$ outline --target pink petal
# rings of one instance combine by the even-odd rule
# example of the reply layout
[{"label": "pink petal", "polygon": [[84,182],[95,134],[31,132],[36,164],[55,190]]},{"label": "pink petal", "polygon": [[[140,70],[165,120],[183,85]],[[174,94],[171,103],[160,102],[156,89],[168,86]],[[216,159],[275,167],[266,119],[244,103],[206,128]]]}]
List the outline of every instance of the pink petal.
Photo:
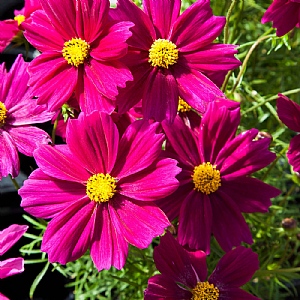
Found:
[{"label": "pink petal", "polygon": [[99,42],[97,41],[97,45],[92,45],[93,49],[90,54],[94,59],[102,61],[106,61],[118,59],[124,56],[127,52],[128,44],[127,46],[126,41],[132,34],[132,32],[128,30],[135,25],[130,22],[121,22],[116,24],[115,24],[110,28],[108,33],[105,37],[101,38]]},{"label": "pink petal", "polygon": [[181,245],[187,245],[190,249],[197,250],[201,250],[208,254],[210,253],[210,240],[212,229],[212,225],[214,221],[212,215],[212,209],[210,201],[210,198],[202,193],[192,190],[186,197],[181,207],[180,212],[179,219],[178,236],[178,240]]},{"label": "pink petal", "polygon": [[178,181],[175,177],[180,171],[181,169],[177,167],[177,161],[170,159],[163,159],[155,163],[150,167],[138,173],[120,180],[118,184],[120,189],[119,193],[130,198],[138,200],[149,201],[154,201],[165,197],[175,192],[179,185]]},{"label": "pink petal", "polygon": [[94,111],[91,115],[86,115],[82,113],[77,120],[70,120],[67,127],[66,140],[72,153],[91,174],[104,173],[111,173],[112,168],[114,167],[117,155],[119,140],[118,130],[111,117],[107,114]]},{"label": "pink petal", "polygon": [[278,116],[283,123],[290,129],[297,132],[300,132],[300,105],[293,101],[287,97],[281,94],[278,94],[279,98],[277,100],[277,108]]},{"label": "pink petal", "polygon": [[55,218],[50,221],[44,234],[41,249],[44,252],[48,252],[49,262],[58,262],[65,265],[67,262],[76,260],[84,254],[90,246],[95,224],[95,203],[87,199],[80,199],[70,205],[59,214],[55,216]]},{"label": "pink petal", "polygon": [[74,37],[77,37],[76,27],[76,23],[74,20],[74,16],[76,21],[78,11],[73,0],[64,0],[63,2],[59,2],[55,0],[40,0],[42,7],[54,28],[57,33],[58,31],[65,40],[69,40]]},{"label": "pink petal", "polygon": [[181,97],[198,112],[203,113],[206,111],[208,103],[214,101],[218,98],[224,97],[224,95],[218,87],[202,73],[194,69],[190,69],[186,66],[186,62],[178,62],[178,66],[174,70],[174,76],[176,79],[178,85],[180,98]]},{"label": "pink petal", "polygon": [[98,226],[95,226],[93,237],[91,244],[91,257],[99,272],[104,269],[108,270],[113,266],[118,269],[122,269],[125,264],[128,253],[128,242],[124,238],[119,223],[113,221],[113,215],[110,214],[111,209],[107,208],[110,207],[101,203],[98,207],[96,215],[95,223]]},{"label": "pink petal", "polygon": [[69,181],[77,182],[83,184],[86,182],[91,175],[87,171],[82,165],[80,161],[75,157],[69,149],[67,145],[58,145],[54,146],[48,145],[41,145],[34,153],[34,157],[38,165],[45,174],[54,178]]},{"label": "pink petal", "polygon": [[234,288],[240,287],[248,282],[259,268],[259,264],[258,255],[251,250],[246,248],[242,246],[238,246],[238,247],[230,251],[223,256],[219,261],[215,269],[209,278],[209,281],[218,287],[220,287],[220,290],[226,289],[227,287]]},{"label": "pink petal", "polygon": [[18,274],[24,271],[24,259],[22,258],[12,258],[2,261],[0,261],[0,279],[2,279],[13,275]]},{"label": "pink petal", "polygon": [[126,81],[133,79],[131,73],[125,65],[117,60],[107,61],[109,62],[104,62],[98,61],[94,59],[91,59],[89,64],[85,64],[85,70],[87,78],[95,85],[99,93],[108,98],[115,99],[118,93],[118,87],[126,87]]},{"label": "pink petal", "polygon": [[20,169],[20,164],[17,149],[14,141],[10,135],[5,131],[1,129],[0,130],[0,151],[2,158],[1,156],[0,169],[0,179],[9,175],[10,174],[14,178],[18,176]]},{"label": "pink petal", "polygon": [[163,134],[157,133],[159,125],[159,123],[150,124],[146,121],[139,120],[131,124],[127,129],[123,135],[120,141],[117,159],[113,170],[113,174],[120,179],[136,173],[148,167],[158,158],[161,153],[161,148],[164,138]]},{"label": "pink petal", "polygon": [[177,18],[179,17],[181,4],[181,0],[168,1],[148,0],[143,0],[143,8],[145,12],[149,17],[152,22],[159,33],[158,38],[168,39],[170,30]]},{"label": "pink petal", "polygon": [[185,58],[188,66],[193,69],[196,69],[202,72],[206,72],[226,71],[234,69],[241,65],[241,62],[233,56],[239,51],[236,50],[237,46],[233,45],[225,44],[212,44],[202,48],[198,52],[184,53],[184,58]]},{"label": "pink petal", "polygon": [[288,160],[289,164],[293,167],[294,172],[300,172],[300,135],[297,135],[291,139],[289,148],[287,154],[286,153]]},{"label": "pink petal", "polygon": [[169,70],[162,71],[158,68],[153,68],[147,79],[143,96],[143,114],[145,119],[153,119],[160,122],[166,119],[170,122],[173,122],[177,112],[179,95],[177,85],[175,80],[173,76]]},{"label": "pink petal", "polygon": [[0,21],[0,53],[9,45],[14,36],[18,33],[19,29],[16,21],[12,20],[3,20],[5,21]]},{"label": "pink petal", "polygon": [[239,208],[241,212],[246,213],[250,213],[259,212],[263,213],[267,212],[272,203],[271,204],[270,198],[273,198],[279,195],[281,191],[255,178],[245,177],[241,177],[230,181],[223,179],[222,181],[222,185],[220,188],[222,191],[231,197]]},{"label": "pink petal", "polygon": [[253,242],[251,232],[247,224],[238,207],[230,196],[224,193],[223,193],[220,188],[217,192],[210,194],[210,201],[213,213],[212,220],[212,233],[221,247],[226,252],[230,250],[235,246],[239,246],[243,242],[250,244],[254,243]]},{"label": "pink petal", "polygon": [[182,119],[177,115],[173,124],[171,124],[165,121],[162,122],[163,130],[165,131],[168,142],[174,151],[178,156],[180,162],[186,166],[190,166],[192,169],[196,166],[200,164],[200,157],[199,155],[196,136],[192,130],[183,123]]},{"label": "pink petal", "polygon": [[28,228],[28,226],[24,225],[20,225],[14,224],[1,231],[0,232],[0,255],[2,255],[8,251],[24,234]]},{"label": "pink petal", "polygon": [[11,127],[7,129],[7,131],[11,136],[13,138],[17,148],[19,152],[20,152],[28,156],[33,156],[33,151],[43,144],[47,145],[47,144],[51,143],[51,139],[49,135],[43,130],[39,128],[32,126],[20,126],[18,127]]},{"label": "pink petal", "polygon": [[131,201],[123,196],[116,196],[109,207],[110,216],[113,224],[122,231],[122,233],[127,242],[141,249],[147,248],[152,241],[153,238],[162,234],[166,228],[171,224],[162,211],[152,203],[150,202],[143,204]]},{"label": "pink petal", "polygon": [[53,28],[52,24],[46,14],[43,10],[38,10],[32,14],[32,22],[21,23],[25,30],[24,35],[29,42],[36,48],[41,52],[50,51],[54,50],[58,52],[61,52],[63,48],[65,40],[64,40],[59,31],[58,32]]},{"label": "pink petal", "polygon": [[[9,298],[8,298],[1,293],[0,294],[0,300],[9,300]],[[1,52],[1,47],[0,50]]]},{"label": "pink petal", "polygon": [[243,290],[239,288],[222,288],[222,290],[220,290],[220,300],[242,300],[240,299],[247,300],[260,300],[260,298],[254,296]]},{"label": "pink petal", "polygon": [[216,158],[220,156],[220,152],[235,136],[237,128],[240,123],[240,109],[230,110],[226,107],[222,105],[222,102],[218,103],[212,103],[208,105],[208,108],[206,113],[202,119],[200,127],[199,142],[198,146],[200,150],[201,156],[203,162],[209,162],[214,163],[216,162]]},{"label": "pink petal", "polygon": [[206,46],[214,41],[220,34],[226,22],[226,18],[213,16],[212,11],[209,0],[200,0],[193,4],[181,14],[174,24],[173,28],[171,29],[171,33],[170,40],[177,45],[180,52],[186,52],[197,51],[201,48]]},{"label": "pink petal", "polygon": [[24,183],[24,184],[18,192],[22,198],[21,207],[23,207],[25,211],[36,217],[48,219],[54,217],[74,202],[82,198],[87,197],[85,186],[76,182],[58,180],[43,173],[41,169],[38,169],[32,172],[30,176]]},{"label": "pink petal", "polygon": [[33,95],[39,97],[38,104],[48,104],[48,110],[53,111],[60,109],[62,105],[68,101],[75,89],[77,82],[78,73],[76,68],[67,64],[67,61],[62,57],[60,53],[50,52],[46,52],[33,60],[30,65],[29,70],[31,77],[29,84],[33,86]]}]

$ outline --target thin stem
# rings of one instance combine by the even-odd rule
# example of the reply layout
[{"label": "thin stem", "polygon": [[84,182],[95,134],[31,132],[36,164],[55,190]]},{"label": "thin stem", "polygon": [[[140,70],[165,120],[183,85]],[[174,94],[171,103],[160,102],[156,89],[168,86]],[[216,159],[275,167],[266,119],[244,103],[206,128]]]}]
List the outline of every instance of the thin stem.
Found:
[{"label": "thin stem", "polygon": [[20,187],[15,178],[11,178],[13,177],[9,174],[9,176],[13,184],[17,191],[21,188]]},{"label": "thin stem", "polygon": [[55,120],[52,131],[52,141],[54,145],[55,143],[55,136],[58,123],[58,117],[60,116],[57,116],[57,118]]},{"label": "thin stem", "polygon": [[263,41],[273,36],[274,35],[263,35],[252,45],[247,54],[244,60],[239,73],[237,77],[237,78],[236,82],[231,91],[231,94],[233,94],[235,90],[240,83],[241,78],[245,71],[248,61],[249,60],[251,55],[257,46]]},{"label": "thin stem", "polygon": [[231,72],[230,70],[226,76],[221,88],[222,92],[225,92],[229,79],[233,71],[231,69]]},{"label": "thin stem", "polygon": [[229,35],[229,22],[232,12],[237,1],[238,0],[232,0],[231,4],[228,10],[226,17],[226,23],[224,29],[224,44],[227,44],[228,43]]}]

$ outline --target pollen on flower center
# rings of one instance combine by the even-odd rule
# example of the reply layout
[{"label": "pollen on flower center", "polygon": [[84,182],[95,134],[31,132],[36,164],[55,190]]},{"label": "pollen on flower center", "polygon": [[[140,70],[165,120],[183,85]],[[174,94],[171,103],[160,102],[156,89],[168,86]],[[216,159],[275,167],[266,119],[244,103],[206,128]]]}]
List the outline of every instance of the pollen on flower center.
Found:
[{"label": "pollen on flower center", "polygon": [[218,190],[219,186],[221,186],[220,170],[216,170],[216,166],[211,165],[210,162],[207,162],[195,167],[194,170],[192,177],[192,180],[195,186],[194,189],[201,192],[206,194],[207,195],[214,192]]},{"label": "pollen on flower center", "polygon": [[167,68],[168,70],[169,65],[173,65],[177,63],[178,57],[178,50],[176,45],[168,40],[164,39],[158,39],[154,41],[154,42],[151,46],[150,50],[149,51],[149,59],[148,61],[154,68],[155,66],[160,67]]},{"label": "pollen on flower center", "polygon": [[88,179],[86,187],[86,193],[90,199],[91,200],[97,202],[106,202],[113,197],[116,192],[116,184],[117,180],[113,177],[108,174],[104,175],[103,173],[97,173],[99,174],[95,174]]},{"label": "pollen on flower center", "polygon": [[196,287],[192,290],[192,296],[191,300],[215,300],[219,299],[219,289],[212,284],[211,284],[208,282],[197,282],[197,283]]},{"label": "pollen on flower center", "polygon": [[18,22],[18,26],[23,22],[25,21],[25,16],[20,14],[16,16],[15,15],[14,20]]},{"label": "pollen on flower center", "polygon": [[181,97],[179,97],[178,108],[178,110],[177,108],[178,112],[187,112],[191,110],[191,106],[186,103]]},{"label": "pollen on flower center", "polygon": [[77,67],[81,64],[83,64],[85,59],[89,56],[90,45],[85,41],[80,38],[72,38],[72,39],[64,43],[64,48],[63,46],[62,54],[66,61],[70,64],[76,67]]},{"label": "pollen on flower center", "polygon": [[0,102],[0,128],[5,124],[5,120],[7,117],[7,110],[5,105],[3,104],[5,103]]}]

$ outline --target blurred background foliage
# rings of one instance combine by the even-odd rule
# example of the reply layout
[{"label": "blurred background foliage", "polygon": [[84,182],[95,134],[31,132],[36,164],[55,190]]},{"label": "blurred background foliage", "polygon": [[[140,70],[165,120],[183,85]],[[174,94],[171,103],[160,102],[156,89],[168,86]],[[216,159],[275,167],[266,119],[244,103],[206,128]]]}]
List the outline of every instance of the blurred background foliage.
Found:
[{"label": "blurred background foliage", "polygon": [[[211,0],[211,6],[215,15],[227,16],[228,22],[223,34],[219,37],[218,42],[232,43],[239,45],[239,59],[244,63],[240,68],[229,73],[222,87],[228,98],[241,102],[242,119],[239,131],[255,128],[271,134],[273,138],[271,148],[277,155],[277,160],[268,167],[255,174],[255,176],[280,189],[283,193],[273,200],[273,204],[267,214],[248,214],[244,216],[252,231],[254,243],[251,247],[259,255],[260,263],[260,270],[256,272],[251,282],[247,284],[244,288],[263,300],[292,299],[300,299],[298,295],[300,283],[300,258],[299,254],[300,240],[300,231],[297,225],[300,221],[299,206],[299,194],[300,180],[298,174],[293,173],[287,162],[285,154],[290,140],[295,133],[286,128],[279,120],[276,111],[276,99],[278,93],[283,93],[300,104],[300,29],[294,30],[282,38],[276,37],[275,30],[271,28],[271,23],[261,24],[261,19],[263,14],[272,1],[260,0]],[[148,278],[157,272],[152,257],[153,247],[160,242],[156,238],[148,249],[141,250],[131,247],[129,256],[125,268],[120,271],[113,268],[108,271],[98,272],[92,262],[88,253],[81,258],[64,266],[58,264],[48,265],[46,255],[39,252],[41,237],[46,225],[44,221],[36,220],[26,217],[27,221],[31,222],[35,228],[36,234],[29,233],[25,234],[31,242],[22,248],[21,252],[25,255],[26,263],[44,263],[45,267],[34,282],[30,292],[32,296],[37,285],[40,281],[48,268],[59,272],[69,279],[68,287],[74,290],[74,295],[76,300],[93,299],[143,299],[143,291],[146,287]],[[220,257],[224,254],[212,237],[212,254],[207,258],[208,266],[211,273]],[[195,1],[183,0],[183,11]],[[137,5],[142,4],[137,0]]]}]

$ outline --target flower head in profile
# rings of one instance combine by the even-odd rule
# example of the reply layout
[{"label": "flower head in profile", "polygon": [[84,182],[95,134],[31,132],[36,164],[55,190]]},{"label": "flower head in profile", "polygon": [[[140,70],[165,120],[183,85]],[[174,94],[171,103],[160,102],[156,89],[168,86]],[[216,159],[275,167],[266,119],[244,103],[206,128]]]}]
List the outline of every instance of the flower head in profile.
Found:
[{"label": "flower head in profile", "polygon": [[259,269],[258,255],[250,249],[240,246],[226,253],[220,260],[211,275],[207,278],[206,256],[204,252],[200,251],[194,252],[188,252],[175,240],[168,231],[161,239],[160,244],[154,250],[154,259],[157,269],[162,273],[151,277],[148,281],[148,286],[144,293],[144,300],[151,300],[167,299],[196,300],[257,300],[260,299],[239,288],[248,282],[252,277],[255,271]]},{"label": "flower head in profile", "polygon": [[240,113],[239,108],[231,109],[218,102],[210,103],[207,111],[201,121],[199,131],[193,131],[177,116],[172,126],[166,120],[162,123],[167,139],[167,149],[172,157],[178,160],[182,171],[177,177],[180,182],[180,186],[177,191],[165,199],[159,200],[159,205],[171,220],[179,217],[178,238],[179,243],[193,250],[201,250],[210,253],[210,239],[212,234],[225,252],[244,242],[252,244],[252,235],[242,213],[266,212],[271,204],[270,198],[277,196],[281,191],[255,178],[248,177],[253,173],[265,167],[275,159],[276,155],[268,150],[270,138],[256,139],[259,130],[252,129],[235,136],[237,128],[240,122]]},{"label": "flower head in profile", "polygon": [[54,111],[61,108],[69,99],[74,91],[79,102],[80,108],[85,112],[90,112],[94,110],[99,110],[111,113],[115,107],[114,99],[118,93],[117,87],[125,87],[125,82],[133,78],[128,68],[118,60],[127,53],[126,41],[131,35],[129,28],[134,24],[130,22],[112,22],[109,18],[109,0],[97,0],[93,1],[85,0],[78,1],[68,0],[61,1],[53,0],[40,0],[43,10],[36,11],[32,16],[32,22],[26,25],[24,35],[33,46],[43,53],[32,61],[29,68],[30,77],[30,83],[33,87],[33,95],[39,97],[39,104],[47,104],[49,110]]},{"label": "flower head in profile", "polygon": [[[279,98],[277,100],[277,112],[280,119],[288,128],[296,132],[300,133],[300,105],[296,103],[287,97],[281,94],[278,94]],[[300,172],[300,135],[297,135],[291,139],[289,147],[287,154],[288,162],[293,168],[294,172]]]},{"label": "flower head in profile", "polygon": [[262,22],[263,24],[267,22],[272,22],[274,28],[278,29],[276,32],[277,36],[283,36],[295,27],[300,27],[300,0],[274,0],[265,13],[262,18]]},{"label": "flower head in profile", "polygon": [[[0,255],[4,254],[21,238],[28,228],[28,226],[24,225],[18,225],[14,224],[3,230],[0,233]],[[16,258],[10,258],[0,262],[0,279],[2,279],[13,275],[18,274],[24,271],[24,259],[20,257]],[[0,299],[3,300],[8,300],[8,299],[0,293]]]},{"label": "flower head in profile", "polygon": [[127,111],[142,99],[143,114],[146,119],[152,119],[159,121],[166,119],[173,121],[177,112],[179,96],[197,111],[201,113],[205,112],[208,102],[212,102],[218,97],[224,97],[223,93],[207,76],[214,78],[218,81],[216,73],[221,72],[223,76],[229,70],[236,68],[241,63],[233,55],[237,53],[236,46],[228,44],[218,44],[212,42],[220,35],[227,18],[214,16],[211,9],[209,0],[198,0],[180,15],[181,0],[143,0],[143,11],[130,0],[118,0],[117,9],[112,10],[111,15],[115,20],[126,20],[134,22],[135,26],[131,28],[133,35],[128,41],[129,47],[128,54],[123,58],[129,66],[134,77],[134,82],[128,82],[126,88],[121,90],[117,100],[118,108],[120,113]]},{"label": "flower head in profile", "polygon": [[45,111],[45,107],[36,105],[36,101],[30,98],[31,89],[27,85],[29,78],[27,71],[28,63],[25,63],[20,54],[8,73],[4,64],[0,65],[0,151],[1,155],[0,168],[0,178],[10,175],[15,178],[19,173],[20,167],[18,151],[28,156],[32,156],[34,151],[39,144],[48,144],[51,140],[48,134],[44,131],[29,124],[40,123],[50,120],[53,114]]},{"label": "flower head in profile", "polygon": [[34,156],[39,168],[32,173],[19,192],[22,198],[21,206],[29,213],[39,218],[52,218],[43,237],[41,250],[48,253],[50,262],[59,262],[63,264],[79,258],[89,249],[92,259],[98,270],[109,269],[112,265],[119,269],[124,266],[128,251],[128,243],[140,248],[147,248],[154,237],[161,235],[166,227],[170,225],[169,221],[163,212],[156,206],[155,201],[168,195],[175,191],[179,184],[175,177],[180,171],[175,160],[161,157],[161,148],[164,138],[163,133],[157,133],[159,127],[158,123],[149,124],[145,121],[140,120],[129,125],[120,139],[117,127],[109,115],[95,111],[91,115],[80,114],[77,120],[69,120],[67,127],[66,137],[67,145],[49,146],[42,146],[34,152]]},{"label": "flower head in profile", "polygon": [[14,41],[18,44],[24,43],[23,30],[23,24],[30,22],[31,18],[31,14],[35,11],[41,8],[39,0],[25,0],[25,4],[23,9],[14,11],[15,16],[13,20],[11,19],[0,21],[0,53],[8,46],[10,42]]}]

